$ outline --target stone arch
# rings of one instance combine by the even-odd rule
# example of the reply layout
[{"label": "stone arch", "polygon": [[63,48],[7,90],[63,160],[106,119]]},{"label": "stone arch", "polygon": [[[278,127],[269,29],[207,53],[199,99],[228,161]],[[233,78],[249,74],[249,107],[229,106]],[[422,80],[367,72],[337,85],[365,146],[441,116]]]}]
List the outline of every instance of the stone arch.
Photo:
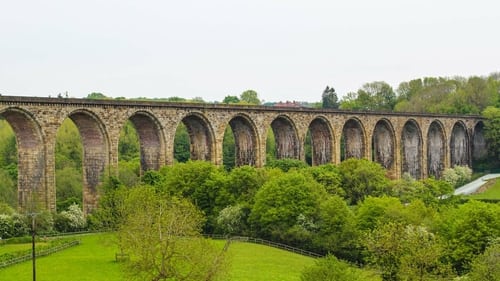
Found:
[{"label": "stone arch", "polygon": [[300,159],[300,148],[297,131],[294,124],[291,119],[286,116],[279,116],[272,121],[271,126],[274,134],[276,146],[276,159],[287,159],[285,158]]},{"label": "stone arch", "polygon": [[78,129],[80,134],[83,146],[83,209],[85,214],[87,214],[97,207],[98,195],[98,187],[105,175],[105,171],[109,164],[109,137],[101,120],[92,112],[85,110],[77,110],[70,113],[68,116],[74,123]]},{"label": "stone arch", "polygon": [[49,202],[47,186],[45,178],[46,172],[46,158],[44,146],[44,140],[40,125],[30,113],[20,108],[6,108],[0,114],[9,124],[12,128],[14,132],[17,144],[18,160],[18,209],[29,211],[34,211],[35,205],[41,204],[44,209],[53,205]]},{"label": "stone arch", "polygon": [[138,111],[129,117],[129,119],[135,128],[139,138],[140,150],[140,156],[141,172],[149,170],[158,170],[165,162],[165,139],[163,134],[162,127],[160,123],[155,116],[148,112],[144,111]]},{"label": "stone arch", "polygon": [[333,149],[332,149],[334,141],[333,131],[329,123],[325,118],[321,117],[317,117],[311,122],[309,126],[309,130],[311,138],[312,158],[312,166],[331,163],[333,158]]},{"label": "stone arch", "polygon": [[213,150],[215,141],[214,134],[209,122],[202,114],[196,113],[191,113],[182,119],[183,124],[186,126],[189,135],[190,141],[190,159],[193,160],[214,161],[214,152]]},{"label": "stone arch", "polygon": [[484,135],[484,123],[480,120],[474,127],[472,142],[472,151],[471,155],[473,163],[481,162],[488,158],[488,154],[487,147],[487,143],[486,139]]},{"label": "stone arch", "polygon": [[372,160],[382,165],[385,169],[390,170],[394,169],[395,161],[395,134],[392,125],[389,120],[385,119],[380,119],[376,124],[373,133],[372,140],[373,158]]},{"label": "stone arch", "polygon": [[440,178],[445,167],[446,145],[446,139],[442,123],[437,120],[434,120],[429,127],[427,135],[427,172],[428,176],[433,176],[438,179]]},{"label": "stone arch", "polygon": [[420,128],[418,124],[415,120],[411,119],[405,123],[403,128],[401,137],[402,169],[402,173],[409,173],[413,178],[418,179],[422,179],[422,137]]},{"label": "stone arch", "polygon": [[255,125],[249,117],[245,115],[237,115],[230,120],[229,124],[233,133],[235,142],[235,166],[239,166],[248,165],[255,166],[258,162],[257,158],[259,154],[257,152],[259,146],[258,143],[257,129],[256,129]]},{"label": "stone arch", "polygon": [[343,149],[344,152],[342,156],[343,160],[350,158],[363,158],[365,155],[366,144],[365,143],[365,133],[361,121],[357,120],[359,119],[352,118],[345,122],[342,132],[342,136],[344,148]]},{"label": "stone arch", "polygon": [[469,165],[469,146],[468,135],[465,124],[458,120],[454,125],[452,131],[450,141],[450,151],[451,167],[458,166],[464,166]]}]

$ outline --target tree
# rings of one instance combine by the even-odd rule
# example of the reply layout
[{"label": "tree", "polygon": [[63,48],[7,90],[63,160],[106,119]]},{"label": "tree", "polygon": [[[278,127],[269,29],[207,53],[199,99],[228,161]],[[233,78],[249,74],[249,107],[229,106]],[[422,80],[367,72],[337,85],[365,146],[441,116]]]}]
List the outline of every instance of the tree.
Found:
[{"label": "tree", "polygon": [[88,94],[86,98],[89,99],[110,99],[110,98],[99,92],[93,92],[89,94]]},{"label": "tree", "polygon": [[329,196],[321,202],[319,218],[316,223],[317,229],[314,243],[325,252],[331,253],[339,257],[352,261],[360,261],[360,253],[358,245],[358,240],[359,236],[356,228],[354,215],[343,199],[338,196],[332,195],[334,196]]},{"label": "tree", "polygon": [[388,191],[389,185],[389,180],[385,175],[386,171],[380,164],[364,159],[349,158],[339,164],[339,169],[342,180],[342,187],[345,191],[348,199],[350,200],[351,204],[357,204],[357,202],[362,201],[364,197],[369,195],[376,196],[380,196]]},{"label": "tree", "polygon": [[367,231],[375,229],[380,225],[386,224],[390,222],[404,223],[403,206],[397,198],[384,196],[380,197],[372,197],[370,196],[358,205],[356,212],[356,220],[357,228],[362,231]]},{"label": "tree", "polygon": [[273,168],[278,168],[285,172],[286,172],[292,169],[303,169],[308,167],[306,163],[302,161],[297,159],[292,159],[286,158],[284,159],[270,160],[266,162],[266,167]]},{"label": "tree", "polygon": [[198,281],[221,280],[224,272],[225,260],[224,254],[208,241],[202,237],[200,233],[204,218],[201,212],[187,200],[174,198],[158,193],[151,187],[144,186],[131,189],[125,202],[125,214],[124,221],[118,232],[119,247],[124,252],[132,256],[126,267],[128,275],[134,280],[187,280]]},{"label": "tree", "polygon": [[326,195],[324,188],[309,176],[297,171],[291,171],[278,177],[274,177],[267,181],[257,193],[255,197],[255,202],[250,216],[250,220],[254,228],[258,230],[258,234],[264,237],[288,242],[296,238],[290,237],[286,240],[287,234],[294,226],[304,226],[308,224],[307,228],[313,225],[307,223],[309,222],[314,223],[318,216],[319,205],[321,201]]},{"label": "tree", "polygon": [[443,213],[440,220],[437,224],[436,230],[447,242],[447,259],[452,263],[454,270],[460,274],[466,273],[470,270],[472,260],[478,255],[483,253],[491,240],[500,236],[500,205],[472,200],[464,204]]},{"label": "tree", "polygon": [[248,91],[244,91],[240,96],[240,101],[241,103],[250,104],[260,105],[261,103],[261,101],[259,100],[257,92],[253,90],[246,90]]},{"label": "tree", "polygon": [[332,164],[324,164],[326,165],[315,166],[307,168],[306,172],[310,173],[315,180],[319,183],[323,185],[326,190],[329,194],[338,195],[344,197],[346,192],[341,188],[342,183],[342,179],[338,167]]},{"label": "tree", "polygon": [[223,99],[222,103],[229,104],[236,104],[240,102],[240,100],[237,96],[233,96],[229,95],[227,96]]},{"label": "tree", "polygon": [[139,154],[140,146],[138,137],[137,132],[132,122],[129,119],[125,124],[120,132],[120,136],[119,140],[118,149],[120,160],[130,161],[134,159],[139,159]]},{"label": "tree", "polygon": [[235,166],[235,140],[233,132],[231,127],[227,126],[224,133],[223,144],[223,164],[226,170],[230,170],[234,168]]},{"label": "tree", "polygon": [[351,266],[344,262],[340,261],[333,255],[329,255],[321,259],[317,259],[315,265],[308,267],[304,269],[301,275],[301,281],[316,281],[320,280],[325,281],[348,281],[369,280],[364,278],[361,271]]},{"label": "tree", "polygon": [[379,226],[368,235],[365,240],[366,246],[369,253],[369,261],[379,267],[382,271],[382,276],[384,280],[445,280],[449,279],[450,271],[440,261],[443,250],[442,246],[436,236],[423,227],[390,222]]},{"label": "tree", "polygon": [[190,138],[188,133],[187,128],[183,123],[180,123],[176,130],[175,134],[174,143],[174,158],[177,162],[182,163],[187,162],[190,158]]},{"label": "tree", "polygon": [[224,169],[205,161],[189,161],[185,163],[178,163],[162,170],[165,174],[166,181],[164,186],[159,188],[164,188],[166,192],[172,195],[187,198],[194,204],[203,211],[207,218],[204,230],[209,233],[213,232],[216,225],[216,220],[221,210],[231,204],[228,200],[223,192],[227,183],[227,175]]},{"label": "tree", "polygon": [[389,111],[392,111],[396,102],[396,95],[391,86],[385,82],[381,81],[376,81],[378,82],[373,82],[364,84],[362,88],[355,93],[350,93],[345,97],[340,106],[342,109],[361,110]]},{"label": "tree", "polygon": [[322,108],[330,108],[335,109],[339,108],[339,104],[337,95],[334,88],[333,87],[331,88],[328,86],[327,85],[324,91],[323,90],[322,99]]},{"label": "tree", "polygon": [[468,276],[470,281],[500,281],[500,238],[496,238],[486,249],[483,253],[475,258],[472,264],[470,273]]}]

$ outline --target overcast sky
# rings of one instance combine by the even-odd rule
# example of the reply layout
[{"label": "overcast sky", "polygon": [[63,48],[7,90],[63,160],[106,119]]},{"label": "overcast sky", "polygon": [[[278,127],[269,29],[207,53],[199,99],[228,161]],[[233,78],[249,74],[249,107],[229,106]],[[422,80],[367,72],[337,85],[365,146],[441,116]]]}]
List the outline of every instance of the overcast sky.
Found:
[{"label": "overcast sky", "polygon": [[319,101],[326,85],[333,86],[340,96],[358,89],[366,82],[385,81],[396,88],[400,82],[427,76],[483,76],[500,71],[500,0],[388,0],[364,1],[358,0],[302,1],[252,0],[248,1],[224,0],[197,1],[109,0],[30,0],[0,0],[0,95],[53,96],[67,91],[71,97],[84,97],[93,92],[101,92],[110,97],[200,97],[207,101],[220,101],[227,95],[240,95],[244,90],[254,89],[264,101]]}]

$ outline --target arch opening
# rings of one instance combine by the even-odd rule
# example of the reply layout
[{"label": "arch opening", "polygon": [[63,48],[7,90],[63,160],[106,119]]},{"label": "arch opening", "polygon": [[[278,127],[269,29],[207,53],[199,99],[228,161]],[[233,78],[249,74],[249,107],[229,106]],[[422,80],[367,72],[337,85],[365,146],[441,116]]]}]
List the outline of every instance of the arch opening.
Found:
[{"label": "arch opening", "polygon": [[474,128],[474,133],[472,141],[472,154],[471,152],[472,160],[472,166],[477,170],[482,170],[489,166],[488,159],[488,147],[486,139],[484,133],[484,123],[479,121]]},{"label": "arch opening", "polygon": [[341,154],[341,161],[345,160],[349,158],[355,158],[362,159],[365,155],[365,144],[363,127],[359,121],[354,119],[350,119],[344,124],[342,133]]},{"label": "arch opening", "polygon": [[402,149],[402,172],[410,174],[413,178],[418,179],[422,179],[422,166],[421,161],[422,157],[422,141],[420,129],[415,121],[411,120],[407,121],[403,128],[401,139]]},{"label": "arch opening", "polygon": [[280,116],[271,123],[271,127],[274,135],[275,145],[276,154],[275,155],[276,159],[300,159],[300,147],[296,130],[292,122],[286,117]]},{"label": "arch opening", "polygon": [[63,211],[68,209],[73,204],[78,204],[81,208],[83,205],[83,173],[82,175],[83,149],[82,140],[79,131],[75,124],[70,118],[66,118],[61,124],[57,131],[56,137],[55,150],[56,205],[57,211]]},{"label": "arch opening", "polygon": [[118,175],[120,182],[126,186],[131,187],[139,183],[141,174],[143,171],[141,168],[140,142],[138,134],[132,121],[130,119],[125,122],[120,131],[120,135],[118,145]]},{"label": "arch opening", "polygon": [[372,139],[372,148],[373,152],[372,157],[372,161],[377,162],[386,169],[390,170],[394,168],[395,156],[395,135],[391,125],[387,120],[379,120],[376,124],[373,134]]},{"label": "arch opening", "polygon": [[[8,159],[6,165],[12,167],[13,177],[17,177],[17,206],[13,206],[19,209],[28,211],[35,211],[35,208],[44,208],[55,209],[54,202],[49,202],[49,199],[46,182],[44,177],[46,172],[45,155],[42,134],[39,126],[31,116],[22,110],[15,108],[11,108],[2,112],[0,116],[7,122],[15,137],[9,139],[10,148],[15,148],[17,145],[17,154],[11,155],[11,159]],[[17,165],[17,174],[15,171]]]},{"label": "arch opening", "polygon": [[75,124],[78,129],[82,140],[83,148],[83,209],[85,214],[89,213],[97,207],[98,197],[98,187],[104,176],[109,163],[109,149],[108,144],[109,142],[104,130],[102,124],[94,115],[89,112],[83,111],[76,111],[68,116]]},{"label": "arch opening", "polygon": [[441,124],[437,121],[433,121],[430,126],[428,131],[427,140],[427,164],[428,176],[432,176],[437,179],[441,178],[445,165],[445,139],[444,130]]},{"label": "arch opening", "polygon": [[[213,161],[213,150],[214,138],[207,121],[203,118],[195,114],[191,114],[182,119],[182,124],[184,125],[189,141],[189,158],[185,160],[187,153],[182,151],[187,145],[184,143],[175,143],[176,147],[174,150],[174,157],[182,156],[182,161],[193,160]],[[183,135],[183,127],[179,125],[176,132],[176,137],[177,141],[182,140],[186,141],[186,133],[183,139],[177,139],[177,132],[181,138]],[[179,147],[176,146],[179,144]]]},{"label": "arch opening", "polygon": [[311,165],[315,166],[324,164],[331,163],[333,158],[333,154],[332,150],[333,144],[333,134],[326,120],[320,118],[316,118],[310,123],[308,131],[308,136],[305,140],[310,139],[311,157]]},{"label": "arch opening", "polygon": [[238,167],[240,166],[247,165],[255,166],[257,163],[257,140],[256,129],[246,117],[238,116],[230,120],[228,128],[232,134],[234,142],[234,165]]},{"label": "arch opening", "polygon": [[461,122],[457,122],[454,126],[452,132],[450,142],[450,151],[451,167],[460,166],[469,166],[469,154],[468,139],[468,135],[465,126]]},{"label": "arch opening", "polygon": [[0,182],[0,202],[5,203],[14,209],[18,209],[18,151],[16,137],[15,133],[9,123],[0,114],[0,178],[2,179]]},{"label": "arch opening", "polygon": [[165,161],[164,150],[164,142],[161,133],[161,128],[156,119],[147,113],[137,112],[129,118],[130,122],[132,123],[138,137],[139,143],[141,174],[145,171],[152,170],[158,170]]}]

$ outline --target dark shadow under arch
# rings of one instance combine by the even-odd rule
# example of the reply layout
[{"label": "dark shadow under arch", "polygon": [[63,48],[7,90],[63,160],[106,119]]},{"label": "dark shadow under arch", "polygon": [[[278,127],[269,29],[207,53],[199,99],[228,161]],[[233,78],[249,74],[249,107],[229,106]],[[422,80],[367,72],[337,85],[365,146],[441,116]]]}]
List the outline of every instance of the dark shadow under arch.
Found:
[{"label": "dark shadow under arch", "polygon": [[486,139],[484,133],[484,123],[481,121],[476,124],[474,128],[474,132],[472,142],[472,151],[471,155],[473,163],[473,167],[475,167],[488,159],[488,147]]},{"label": "dark shadow under arch", "polygon": [[323,118],[316,118],[310,123],[309,128],[310,135],[311,139],[312,159],[312,166],[331,163],[333,158],[332,148],[334,140],[332,130],[327,120]]},{"label": "dark shadow under arch", "polygon": [[468,166],[470,161],[469,160],[469,147],[468,134],[465,125],[461,122],[456,122],[453,127],[451,135],[450,144],[450,153],[451,167],[458,166]]},{"label": "dark shadow under arch", "polygon": [[279,116],[271,122],[271,127],[274,134],[275,139],[276,151],[276,159],[299,159],[300,153],[300,147],[298,139],[297,132],[294,125],[290,119],[285,116]]},{"label": "dark shadow under arch", "polygon": [[409,173],[413,178],[418,179],[422,179],[422,142],[421,131],[416,121],[412,120],[408,120],[404,125],[401,137],[402,169],[402,173]]},{"label": "dark shadow under arch", "polygon": [[428,176],[432,176],[438,179],[442,176],[442,172],[445,166],[446,144],[446,140],[444,132],[443,125],[438,121],[433,121],[429,127],[427,138],[427,170]]},{"label": "dark shadow under arch", "polygon": [[244,116],[237,116],[230,120],[229,124],[231,128],[234,137],[235,155],[235,167],[246,165],[256,166],[257,160],[258,138],[256,134],[256,129],[254,125],[248,117]]},{"label": "dark shadow under arch", "polygon": [[133,125],[137,133],[139,139],[140,155],[141,173],[150,170],[158,170],[164,163],[164,155],[165,147],[160,124],[156,118],[147,112],[137,112],[129,118]]},{"label": "dark shadow under arch", "polygon": [[355,158],[362,159],[365,155],[365,135],[363,127],[360,121],[356,119],[351,118],[344,124],[342,133],[343,145],[343,152],[341,156],[341,160],[345,160],[349,158]]},{"label": "dark shadow under arch", "polygon": [[194,160],[213,161],[213,150],[214,138],[213,133],[211,129],[207,120],[201,115],[194,113],[187,116],[182,119],[183,124],[185,125],[189,135],[190,143],[190,159]]},{"label": "dark shadow under arch", "polygon": [[97,207],[98,195],[98,187],[105,175],[106,168],[108,167],[109,161],[109,139],[102,123],[93,113],[85,110],[79,110],[74,112],[73,112],[68,116],[74,123],[78,129],[80,134],[83,146],[83,207],[84,213],[88,214]]},{"label": "dark shadow under arch", "polygon": [[372,160],[380,164],[386,169],[390,170],[394,168],[395,158],[395,134],[393,129],[389,121],[384,119],[382,119],[377,122],[373,132],[372,141],[372,146],[373,151]]}]

